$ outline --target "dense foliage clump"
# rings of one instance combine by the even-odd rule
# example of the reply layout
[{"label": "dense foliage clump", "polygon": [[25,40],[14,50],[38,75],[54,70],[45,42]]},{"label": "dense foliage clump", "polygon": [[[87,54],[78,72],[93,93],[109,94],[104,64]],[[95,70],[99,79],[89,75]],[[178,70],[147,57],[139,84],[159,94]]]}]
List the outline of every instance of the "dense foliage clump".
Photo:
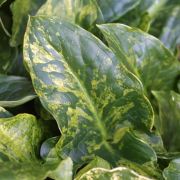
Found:
[{"label": "dense foliage clump", "polygon": [[180,3],[176,0],[113,0],[109,1],[99,0],[0,0],[0,140],[0,179],[22,180],[43,180],[49,178],[59,180],[69,180],[73,179],[80,180],[91,179],[95,180],[140,179],[159,179],[176,180],[180,179],[180,51]]}]

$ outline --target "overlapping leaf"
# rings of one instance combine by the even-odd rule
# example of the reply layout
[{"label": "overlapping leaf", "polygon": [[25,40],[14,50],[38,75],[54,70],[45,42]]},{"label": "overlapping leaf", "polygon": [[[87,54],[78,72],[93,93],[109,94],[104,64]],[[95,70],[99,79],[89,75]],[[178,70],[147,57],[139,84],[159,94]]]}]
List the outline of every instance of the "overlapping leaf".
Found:
[{"label": "overlapping leaf", "polygon": [[122,16],[135,7],[140,3],[140,0],[125,0],[121,1],[117,0],[106,1],[100,0],[67,0],[69,1],[64,0],[58,1],[60,0],[47,0],[47,1],[39,10],[37,14],[40,15],[56,16],[67,19],[78,24],[86,29],[91,30],[94,28],[95,24],[99,23],[108,22],[112,22],[119,19]]},{"label": "overlapping leaf", "polygon": [[178,159],[174,159],[165,170],[164,169],[163,175],[166,180],[179,180],[180,178],[180,158],[176,158]]},{"label": "overlapping leaf", "polygon": [[121,63],[125,65],[129,70],[137,75],[141,79],[146,90],[150,93],[151,90],[169,90],[173,88],[175,82],[175,78],[179,75],[180,71],[180,64],[171,53],[168,49],[165,48],[159,40],[152,36],[138,29],[133,28],[126,26],[122,24],[105,24],[99,26],[105,37],[110,47],[119,58]]},{"label": "overlapping leaf", "polygon": [[14,163],[10,162],[0,163],[0,179],[6,180],[4,179],[11,180],[21,180],[19,179],[28,180],[43,180],[49,177],[50,178],[58,180],[72,180],[72,170],[73,166],[72,162],[70,158],[67,158],[67,159],[58,163],[52,164],[54,163],[48,164],[42,164],[34,162],[32,163]]},{"label": "overlapping leaf", "polygon": [[33,115],[25,114],[19,114],[19,115],[7,118],[0,118],[0,159],[2,159],[2,154],[4,158],[5,157],[6,157],[6,161],[11,160],[11,161],[22,162],[26,162],[37,161],[38,151],[39,145],[40,147],[40,142],[42,141],[43,131],[40,125],[40,124]]},{"label": "overlapping leaf", "polygon": [[28,17],[28,15],[34,15],[40,7],[45,1],[46,0],[22,0],[16,0],[12,3],[11,8],[13,16],[12,36],[10,43],[12,47],[22,44],[23,39],[25,30],[26,28]]},{"label": "overlapping leaf", "polygon": [[167,149],[173,151],[180,151],[180,144],[177,142],[180,142],[180,95],[172,91],[171,92],[155,91],[154,90],[153,94],[156,98],[159,105],[159,123],[157,127],[161,133],[164,143]]},{"label": "overlapping leaf", "polygon": [[13,107],[21,105],[35,98],[36,96],[36,95],[31,84],[26,78],[17,76],[14,76],[0,75],[0,106],[5,107]]},{"label": "overlapping leaf", "polygon": [[[0,23],[0,39],[1,39],[0,44],[0,73],[2,73],[7,74],[12,68],[16,61],[15,62],[17,54],[17,49],[15,48],[11,48],[9,45],[9,38],[5,32],[5,27],[6,29],[8,25],[9,27],[10,19],[3,11],[0,11],[0,21],[4,21]],[[1,26],[1,23],[5,23],[6,24],[2,24]]]},{"label": "overlapping leaf", "polygon": [[[115,164],[121,157],[129,157],[125,150],[129,143],[133,147],[128,151],[132,154],[134,153],[143,159],[129,156],[130,160],[142,163],[152,161],[156,161],[156,156],[151,148],[128,131],[129,128],[148,129],[152,127],[153,116],[151,106],[145,97],[140,83],[137,78],[122,67],[114,54],[99,40],[91,34],[77,26],[65,21],[61,21],[57,18],[50,18],[42,17],[32,17],[29,22],[24,44],[24,57],[27,68],[30,73],[36,92],[45,108],[53,115],[57,122],[62,133],[61,137],[56,148],[59,154],[63,158],[69,156],[77,163],[83,162],[87,159],[91,158],[96,154]],[[118,153],[122,150],[122,155]]]},{"label": "overlapping leaf", "polygon": [[160,38],[162,42],[163,42],[165,46],[174,52],[175,51],[177,47],[175,46],[180,45],[180,33],[179,35],[180,29],[180,25],[179,27],[180,21],[180,6],[178,6],[174,8],[172,13],[168,19],[166,24],[163,29],[163,31]]},{"label": "overlapping leaf", "polygon": [[13,116],[12,114],[2,107],[0,105],[0,118],[5,118]]},{"label": "overlapping leaf", "polygon": [[102,168],[94,168],[89,171],[81,176],[80,178],[76,179],[77,180],[86,180],[91,179],[95,180],[104,179],[110,180],[111,179],[123,179],[130,180],[135,179],[148,180],[152,180],[151,178],[143,176],[128,168],[124,167],[118,167],[116,168],[111,170]]}]

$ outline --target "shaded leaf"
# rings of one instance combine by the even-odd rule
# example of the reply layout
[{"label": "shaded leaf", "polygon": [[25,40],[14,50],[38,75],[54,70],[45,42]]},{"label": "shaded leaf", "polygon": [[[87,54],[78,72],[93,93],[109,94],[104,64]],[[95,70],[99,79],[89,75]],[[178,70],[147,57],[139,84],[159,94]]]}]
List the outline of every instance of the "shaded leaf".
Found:
[{"label": "shaded leaf", "polygon": [[140,0],[120,0],[122,1],[117,0],[105,1],[101,0],[97,0],[97,2],[102,12],[104,20],[106,21],[104,22],[112,22],[119,19],[122,16],[132,9],[136,7],[140,2]]},{"label": "shaded leaf", "polygon": [[8,0],[0,0],[0,6],[7,1]]},{"label": "shaded leaf", "polygon": [[[99,40],[90,33],[73,24],[65,21],[61,21],[57,18],[50,18],[42,17],[32,17],[29,22],[24,43],[24,57],[27,68],[30,73],[36,92],[45,108],[51,113],[56,120],[61,131],[62,135],[56,147],[58,154],[63,158],[70,156],[75,163],[84,163],[85,160],[97,155],[113,163],[115,163],[122,157],[119,153],[120,144],[121,139],[129,127],[140,129],[151,129],[153,121],[153,114],[152,109],[148,101],[143,94],[141,84],[135,76],[128,72],[125,68],[121,66],[115,55]],[[137,147],[142,153],[138,155],[142,156],[141,162],[156,160],[154,152],[149,146],[137,139],[136,138]],[[133,157],[133,161],[140,161]],[[118,136],[118,140],[115,135],[120,133]]]},{"label": "shaded leaf", "polygon": [[26,78],[17,76],[14,76],[0,75],[0,106],[5,107],[13,107],[21,105],[35,98],[36,96],[36,95],[30,82]]},{"label": "shaded leaf", "polygon": [[98,26],[104,35],[110,47],[120,59],[120,62],[124,64],[129,70],[137,75],[141,79],[144,86],[148,93],[151,93],[151,90],[169,90],[173,88],[175,81],[176,76],[180,73],[180,65],[178,61],[176,61],[175,57],[170,53],[168,49],[165,48],[159,40],[152,36],[138,29],[132,28],[122,24],[106,24]]},{"label": "shaded leaf", "polygon": [[[0,22],[1,20],[0,27],[0,40],[1,38],[0,45],[0,73],[2,73],[7,74],[12,68],[16,61],[17,55],[17,49],[9,46],[9,38],[6,34],[3,28],[5,26],[9,26],[9,22],[10,20],[8,16],[2,11],[0,11]],[[1,25],[1,23],[4,23],[4,22],[6,23]]]},{"label": "shaded leaf", "polygon": [[4,108],[0,106],[0,118],[6,118],[14,116],[13,115],[5,109]]},{"label": "shaded leaf", "polygon": [[162,33],[160,37],[160,39],[164,44],[165,46],[171,50],[173,51],[171,52],[175,52],[175,51],[177,47],[177,45],[180,45],[180,25],[179,27],[180,21],[180,6],[176,6],[173,10],[168,19],[163,29]]},{"label": "shaded leaf", "polygon": [[166,148],[171,151],[180,151],[180,144],[176,142],[180,142],[180,95],[172,91],[170,92],[157,91],[153,91],[153,94],[157,100],[159,107],[159,117],[160,117],[159,121],[159,126],[157,126],[158,129],[161,134]]},{"label": "shaded leaf", "polygon": [[37,161],[38,150],[40,143],[42,139],[43,132],[41,127],[39,123],[33,115],[25,114],[20,114],[18,115],[13,117],[5,118],[0,118],[0,153],[4,154],[5,155],[9,158],[9,160],[20,162],[24,161],[28,162],[29,161]]},{"label": "shaded leaf", "polygon": [[176,158],[178,159],[174,159],[173,162],[172,160],[168,167],[164,170],[163,175],[165,179],[166,180],[179,180],[180,178],[180,158]]},{"label": "shaded leaf", "polygon": [[54,149],[52,148],[54,148],[59,139],[59,137],[53,137],[49,139],[48,139],[42,143],[44,144],[41,145],[40,154],[41,158],[47,161],[47,158],[52,160],[53,159],[55,159],[56,161],[57,157],[58,156],[54,157],[49,156],[53,154],[52,150],[53,151]]},{"label": "shaded leaf", "polygon": [[37,11],[40,7],[45,1],[46,0],[22,0],[16,0],[12,3],[11,8],[13,16],[13,17],[12,36],[10,42],[11,46],[13,46],[14,47],[19,45],[22,44],[23,38],[27,23],[28,17],[28,15],[35,15]]}]

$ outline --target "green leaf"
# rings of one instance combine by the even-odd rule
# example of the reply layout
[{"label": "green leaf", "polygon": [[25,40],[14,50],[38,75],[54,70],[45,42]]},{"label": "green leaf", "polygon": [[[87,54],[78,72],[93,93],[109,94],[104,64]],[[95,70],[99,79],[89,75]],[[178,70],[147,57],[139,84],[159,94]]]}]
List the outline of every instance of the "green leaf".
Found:
[{"label": "green leaf", "polygon": [[67,157],[69,158],[64,159],[66,160],[60,161],[62,162],[58,165],[56,169],[49,173],[49,177],[53,179],[62,180],[72,180],[73,171],[72,173],[73,167],[73,163],[71,159],[72,158]]},{"label": "green leaf", "polygon": [[129,11],[136,7],[140,2],[140,0],[120,0],[122,1],[116,0],[110,0],[106,1],[102,0],[97,0],[97,2],[102,12],[104,20],[106,21],[104,22],[112,22],[119,19],[119,18],[125,14]]},{"label": "green leaf", "polygon": [[50,138],[43,142],[42,146],[41,144],[40,154],[41,158],[47,161],[55,161],[57,159],[56,152],[54,154],[55,149],[54,151],[54,148],[59,139],[59,137],[53,137],[51,138]]},{"label": "green leaf", "polygon": [[6,118],[14,116],[13,115],[5,109],[4,108],[0,106],[0,118]]},{"label": "green leaf", "polygon": [[161,135],[157,132],[152,131],[150,132],[146,132],[136,131],[134,132],[136,136],[140,139],[141,139],[151,146],[156,152],[156,153],[160,153],[165,152],[165,151]]},{"label": "green leaf", "polygon": [[180,21],[180,6],[176,6],[173,10],[168,19],[165,26],[164,25],[163,31],[160,37],[161,41],[163,42],[165,46],[171,50],[173,51],[171,52],[175,52],[175,51],[177,47],[180,43],[180,34],[179,36],[180,29],[180,25],[179,27]]},{"label": "green leaf", "polygon": [[8,0],[0,0],[0,6],[6,2]]},{"label": "green leaf", "polygon": [[77,179],[81,178],[79,177],[81,176],[90,170],[94,168],[102,168],[109,169],[111,168],[109,163],[103,159],[97,156],[98,157],[96,157],[88,164],[77,173],[76,178]]},{"label": "green leaf", "polygon": [[152,36],[138,29],[129,27],[125,25],[121,24],[106,24],[98,26],[104,35],[110,47],[119,58],[121,63],[125,65],[129,70],[137,75],[141,80],[144,86],[148,93],[151,93],[151,90],[170,90],[174,86],[176,76],[180,73],[180,65],[178,61],[176,61],[175,57],[170,53],[168,49],[165,48],[159,40]]},{"label": "green leaf", "polygon": [[0,118],[0,152],[9,158],[9,160],[19,162],[25,161],[28,162],[33,161],[37,161],[38,150],[40,143],[42,139],[43,132],[39,122],[36,119],[33,115],[25,114],[20,114],[18,115],[13,117],[5,118]]},{"label": "green leaf", "polygon": [[15,47],[21,44],[22,44],[23,38],[27,23],[28,17],[28,15],[35,15],[37,11],[40,7],[45,1],[46,0],[23,0],[25,1],[20,0],[16,0],[12,3],[11,8],[11,9],[13,16],[12,34],[12,36],[10,42],[11,46]]},{"label": "green leaf", "polygon": [[176,158],[178,159],[175,159],[172,161],[171,162],[167,168],[163,171],[163,175],[165,179],[166,180],[179,180],[180,178],[180,158]]},{"label": "green leaf", "polygon": [[86,180],[90,179],[97,180],[104,179],[108,180],[115,179],[123,179],[130,180],[135,179],[148,180],[152,180],[151,178],[143,176],[128,168],[124,167],[118,167],[111,170],[103,168],[94,168],[89,171],[81,176],[82,177],[75,179],[78,180]]},{"label": "green leaf", "polygon": [[95,24],[97,24],[105,22],[110,22],[114,21],[118,19],[123,15],[135,7],[140,3],[140,0],[125,0],[121,1],[117,0],[105,1],[101,0],[95,1],[97,0],[67,0],[69,1],[63,0],[47,0],[45,4],[40,8],[37,14],[39,15],[56,16],[57,16],[78,24],[84,28],[88,30],[92,30],[95,26]]},{"label": "green leaf", "polygon": [[[128,128],[147,129],[151,129],[153,122],[153,114],[152,109],[148,101],[143,94],[142,86],[136,77],[120,65],[119,61],[110,49],[109,49],[98,39],[90,33],[71,23],[54,18],[40,17],[30,17],[30,19],[25,37],[24,46],[24,55],[25,63],[32,79],[35,90],[43,105],[53,116],[56,120],[61,131],[62,135],[56,147],[58,154],[63,158],[70,156],[74,162],[79,163],[83,162],[87,159],[91,159],[94,155],[98,155],[103,158],[107,159],[114,164],[121,158],[121,154],[118,153],[120,148],[121,140]],[[138,145],[137,149],[141,150],[142,154],[138,154],[143,157],[140,161],[134,157],[132,159],[139,162],[155,161],[156,158],[153,150],[138,139],[134,140]],[[124,143],[124,147],[129,146]],[[125,141],[130,139],[124,138]],[[148,157],[144,158],[145,154]]]},{"label": "green leaf", "polygon": [[171,151],[180,151],[180,144],[176,142],[180,142],[180,94],[178,94],[172,91],[170,92],[157,91],[153,91],[153,94],[157,100],[159,107],[159,117],[160,117],[159,121],[160,121],[157,127],[162,136],[164,144],[167,149]]},{"label": "green leaf", "polygon": [[[2,11],[0,11],[0,40],[1,38],[0,45],[0,73],[4,73],[5,74],[9,72],[12,68],[16,61],[17,55],[17,49],[15,48],[11,48],[9,45],[9,38],[6,34],[4,30],[8,25],[9,27],[10,20],[8,16]],[[4,23],[6,24],[3,24]]]},{"label": "green leaf", "polygon": [[21,105],[35,98],[36,96],[36,95],[31,84],[26,78],[17,76],[12,76],[0,75],[0,106],[5,107],[13,107]]},{"label": "green leaf", "polygon": [[47,0],[45,4],[41,7],[37,13],[37,15],[44,15],[52,17],[52,16],[56,16],[78,24],[86,29],[91,30],[94,28],[96,23],[100,23],[104,22],[104,20],[102,16],[101,11],[96,1],[96,0],[51,0]]},{"label": "green leaf", "polygon": [[0,179],[7,180],[21,180],[19,179],[26,180],[43,180],[49,177],[54,179],[61,180],[72,180],[72,169],[73,165],[71,160],[72,159],[68,158],[66,160],[59,162],[61,163],[47,164],[42,164],[34,162],[32,163],[14,163],[10,162],[0,163]]}]

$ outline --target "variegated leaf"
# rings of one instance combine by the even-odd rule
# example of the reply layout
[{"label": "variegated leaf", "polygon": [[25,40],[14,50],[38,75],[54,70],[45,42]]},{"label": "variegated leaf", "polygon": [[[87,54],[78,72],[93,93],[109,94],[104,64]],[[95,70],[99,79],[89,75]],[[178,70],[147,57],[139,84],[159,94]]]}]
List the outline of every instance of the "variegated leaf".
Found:
[{"label": "variegated leaf", "polygon": [[121,63],[125,65],[129,70],[137,75],[142,81],[144,86],[148,93],[151,93],[151,90],[169,90],[174,87],[175,79],[180,73],[180,64],[167,48],[166,49],[160,41],[154,37],[138,29],[134,28],[121,24],[105,24],[98,26],[101,30],[107,40],[110,47],[119,58]]},{"label": "variegated leaf", "polygon": [[[137,138],[129,132],[129,128],[134,128],[143,130],[151,128],[153,123],[153,114],[152,109],[148,101],[144,95],[141,84],[137,78],[120,65],[119,61],[110,49],[109,49],[98,39],[90,33],[71,23],[54,18],[50,18],[39,16],[30,19],[25,37],[24,46],[24,55],[25,63],[32,79],[35,90],[43,105],[53,116],[56,120],[61,131],[62,135],[56,147],[59,154],[62,158],[69,156],[77,163],[83,162],[97,154],[115,164],[120,158],[124,157],[128,158],[128,154],[124,151],[129,146],[125,142],[129,142],[136,149],[130,148],[129,153],[136,154],[138,158],[130,156],[129,159],[141,163],[152,161],[156,161],[156,156],[153,150],[145,143]],[[122,154],[117,152],[122,151]]]}]

